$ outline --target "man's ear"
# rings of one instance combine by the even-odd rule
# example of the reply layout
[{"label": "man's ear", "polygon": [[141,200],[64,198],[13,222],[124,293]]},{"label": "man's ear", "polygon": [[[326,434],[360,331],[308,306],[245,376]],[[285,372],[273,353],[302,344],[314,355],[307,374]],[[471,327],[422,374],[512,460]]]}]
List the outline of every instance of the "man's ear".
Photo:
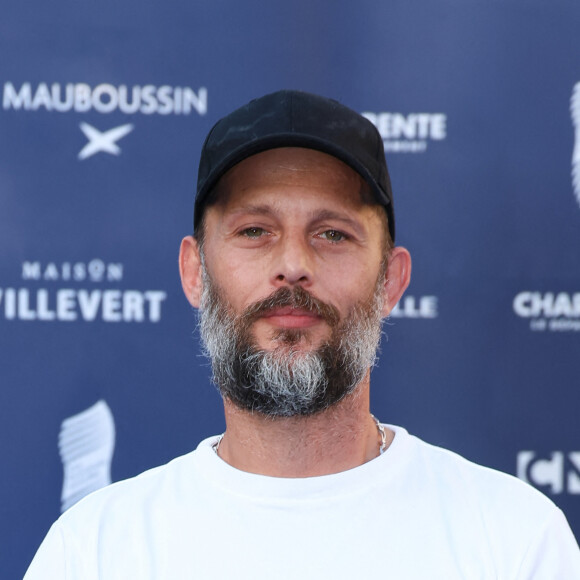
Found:
[{"label": "man's ear", "polygon": [[202,275],[201,258],[197,241],[191,236],[186,236],[181,243],[179,257],[179,265],[182,287],[187,298],[193,307],[199,308],[200,304],[202,287]]},{"label": "man's ear", "polygon": [[404,247],[395,247],[391,251],[385,276],[384,295],[384,304],[382,312],[382,317],[387,317],[400,299],[410,282],[411,270],[411,258],[409,253]]}]

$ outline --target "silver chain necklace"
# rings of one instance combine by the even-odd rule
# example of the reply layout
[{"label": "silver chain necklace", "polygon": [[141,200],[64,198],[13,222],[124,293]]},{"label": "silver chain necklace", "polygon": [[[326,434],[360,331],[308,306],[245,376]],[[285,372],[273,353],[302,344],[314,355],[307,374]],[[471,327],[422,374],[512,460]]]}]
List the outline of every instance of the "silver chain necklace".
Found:
[{"label": "silver chain necklace", "polygon": [[387,441],[386,430],[376,417],[372,413],[371,416],[375,423],[381,439],[379,449],[379,455],[382,455],[385,451],[387,447]]},{"label": "silver chain necklace", "polygon": [[[371,416],[377,428],[380,438],[379,455],[382,455],[385,451],[387,447],[387,442],[386,431],[377,418],[371,413]],[[218,453],[219,447],[223,438],[226,433],[222,433],[218,438],[216,442],[211,446],[217,455]]]}]

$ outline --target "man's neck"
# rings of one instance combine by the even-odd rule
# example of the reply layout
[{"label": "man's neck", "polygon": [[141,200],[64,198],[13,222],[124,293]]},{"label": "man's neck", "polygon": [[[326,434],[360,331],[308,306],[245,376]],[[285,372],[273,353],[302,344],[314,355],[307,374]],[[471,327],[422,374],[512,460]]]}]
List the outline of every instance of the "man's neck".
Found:
[{"label": "man's neck", "polygon": [[[376,424],[369,411],[369,375],[356,391],[329,409],[311,416],[273,418],[240,409],[226,398],[224,405],[227,430],[219,446],[219,456],[232,466],[248,472],[277,477],[308,477],[325,475],[351,469],[375,458],[380,453],[381,437]],[[386,430],[386,446],[390,444],[394,436],[392,431]]]}]

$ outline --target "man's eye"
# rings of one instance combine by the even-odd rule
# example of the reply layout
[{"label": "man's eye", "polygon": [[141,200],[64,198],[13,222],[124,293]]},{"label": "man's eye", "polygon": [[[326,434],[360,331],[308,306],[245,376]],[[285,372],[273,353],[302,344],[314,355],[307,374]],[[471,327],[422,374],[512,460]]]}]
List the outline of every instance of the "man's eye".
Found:
[{"label": "man's eye", "polygon": [[249,238],[258,238],[264,234],[265,232],[262,228],[256,227],[252,227],[246,229],[241,232],[242,234],[243,235]]},{"label": "man's eye", "polygon": [[327,240],[333,242],[338,242],[343,240],[347,238],[346,237],[342,232],[335,230],[328,230],[323,232],[319,235]]}]

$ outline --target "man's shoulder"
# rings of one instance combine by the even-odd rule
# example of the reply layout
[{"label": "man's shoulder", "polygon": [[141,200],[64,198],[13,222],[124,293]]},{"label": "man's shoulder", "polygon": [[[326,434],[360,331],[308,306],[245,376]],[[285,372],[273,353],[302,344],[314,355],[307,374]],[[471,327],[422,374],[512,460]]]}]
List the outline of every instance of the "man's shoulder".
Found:
[{"label": "man's shoulder", "polygon": [[468,507],[480,513],[482,518],[486,518],[486,514],[494,514],[495,518],[503,519],[502,514],[508,519],[517,515],[521,524],[528,521],[537,525],[539,521],[551,519],[559,509],[550,499],[527,483],[508,473],[479,464],[451,450],[428,443],[417,437],[406,434],[409,439],[408,446],[412,450],[410,470],[415,470],[416,477],[423,479],[438,496],[443,499],[448,498],[454,505]]},{"label": "man's shoulder", "polygon": [[199,448],[173,459],[166,464],[149,469],[133,477],[113,483],[90,494],[71,507],[60,518],[60,523],[67,528],[74,528],[78,522],[85,529],[88,521],[103,523],[114,513],[117,521],[125,515],[139,513],[145,505],[166,505],[181,501],[186,481],[188,489],[194,488],[200,476],[198,456],[200,452]]},{"label": "man's shoulder", "polygon": [[[467,551],[473,553],[475,559],[486,553],[493,563],[504,562],[513,573],[518,569],[524,578],[523,570],[543,569],[542,558],[561,560],[557,568],[571,566],[575,570],[580,569],[580,560],[576,543],[563,513],[550,499],[528,484],[507,473],[477,464],[454,452],[425,442],[402,430],[399,442],[403,451],[404,475],[400,486],[402,494],[426,527],[434,522]],[[569,578],[556,570],[554,578]]]}]

